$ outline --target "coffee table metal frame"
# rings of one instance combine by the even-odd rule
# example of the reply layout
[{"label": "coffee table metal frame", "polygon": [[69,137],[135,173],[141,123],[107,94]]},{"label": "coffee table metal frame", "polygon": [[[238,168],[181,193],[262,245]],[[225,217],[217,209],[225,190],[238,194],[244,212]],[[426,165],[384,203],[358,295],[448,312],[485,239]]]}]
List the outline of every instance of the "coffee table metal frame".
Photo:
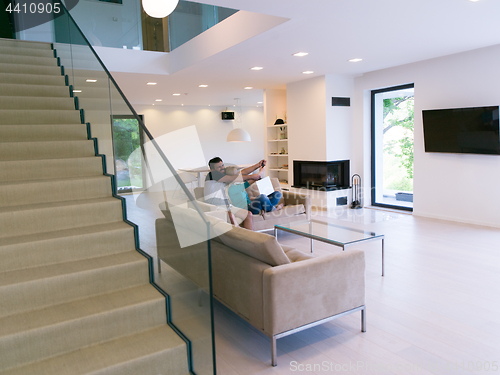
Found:
[{"label": "coffee table metal frame", "polygon": [[382,246],[382,276],[384,276],[384,235],[371,232],[365,231],[344,227],[321,221],[313,220],[306,222],[296,222],[289,224],[292,225],[309,224],[310,232],[312,232],[313,223],[336,227],[346,231],[364,233],[364,234],[369,233],[371,237],[363,238],[347,242],[342,242],[316,235],[296,229],[290,228],[277,224],[274,228],[274,235],[277,241],[278,237],[277,232],[280,230],[306,237],[310,239],[311,253],[313,252],[313,240],[315,240],[341,247],[344,252],[346,247],[357,243],[371,241],[380,239]]}]

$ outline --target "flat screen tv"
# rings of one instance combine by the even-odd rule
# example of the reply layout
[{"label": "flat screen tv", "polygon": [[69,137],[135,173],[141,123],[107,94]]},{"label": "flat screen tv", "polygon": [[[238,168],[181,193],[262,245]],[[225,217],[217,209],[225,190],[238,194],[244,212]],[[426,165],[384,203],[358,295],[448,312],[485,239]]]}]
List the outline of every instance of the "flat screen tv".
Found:
[{"label": "flat screen tv", "polygon": [[500,155],[499,106],[491,106],[487,107],[477,107],[448,109],[422,110],[424,136],[425,152],[456,153],[487,154],[491,154]]}]

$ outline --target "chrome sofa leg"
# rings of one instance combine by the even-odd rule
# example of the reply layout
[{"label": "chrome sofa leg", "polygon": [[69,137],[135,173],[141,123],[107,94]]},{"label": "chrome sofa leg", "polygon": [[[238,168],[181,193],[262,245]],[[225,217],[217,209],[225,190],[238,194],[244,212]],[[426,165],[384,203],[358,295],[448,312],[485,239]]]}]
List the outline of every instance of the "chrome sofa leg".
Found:
[{"label": "chrome sofa leg", "polygon": [[271,356],[272,362],[272,366],[277,366],[277,351],[276,338],[277,337],[273,336],[271,338],[271,352],[272,350]]},{"label": "chrome sofa leg", "polygon": [[366,307],[364,307],[361,311],[361,330],[362,332],[366,332]]}]

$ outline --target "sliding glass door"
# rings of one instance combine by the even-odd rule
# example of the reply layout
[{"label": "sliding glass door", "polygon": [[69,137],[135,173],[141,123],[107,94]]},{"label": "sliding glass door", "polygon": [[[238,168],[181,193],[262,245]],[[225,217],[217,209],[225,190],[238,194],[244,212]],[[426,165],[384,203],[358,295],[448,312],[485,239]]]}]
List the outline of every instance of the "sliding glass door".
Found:
[{"label": "sliding glass door", "polygon": [[371,102],[372,114],[372,205],[408,210],[413,210],[413,143],[414,103],[414,84],[399,86],[372,91],[372,98]]}]

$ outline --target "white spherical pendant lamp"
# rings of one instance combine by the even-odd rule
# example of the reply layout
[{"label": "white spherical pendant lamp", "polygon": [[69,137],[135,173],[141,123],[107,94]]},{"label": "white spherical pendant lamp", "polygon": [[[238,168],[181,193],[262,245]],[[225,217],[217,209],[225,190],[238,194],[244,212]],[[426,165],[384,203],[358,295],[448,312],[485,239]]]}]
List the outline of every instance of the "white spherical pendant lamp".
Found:
[{"label": "white spherical pendant lamp", "polygon": [[166,17],[172,13],[178,4],[179,0],[142,0],[142,5],[145,11],[150,17],[157,18],[162,18]]},{"label": "white spherical pendant lamp", "polygon": [[250,142],[251,138],[248,132],[243,129],[239,128],[236,128],[229,132],[228,136],[227,137],[227,142]]}]

